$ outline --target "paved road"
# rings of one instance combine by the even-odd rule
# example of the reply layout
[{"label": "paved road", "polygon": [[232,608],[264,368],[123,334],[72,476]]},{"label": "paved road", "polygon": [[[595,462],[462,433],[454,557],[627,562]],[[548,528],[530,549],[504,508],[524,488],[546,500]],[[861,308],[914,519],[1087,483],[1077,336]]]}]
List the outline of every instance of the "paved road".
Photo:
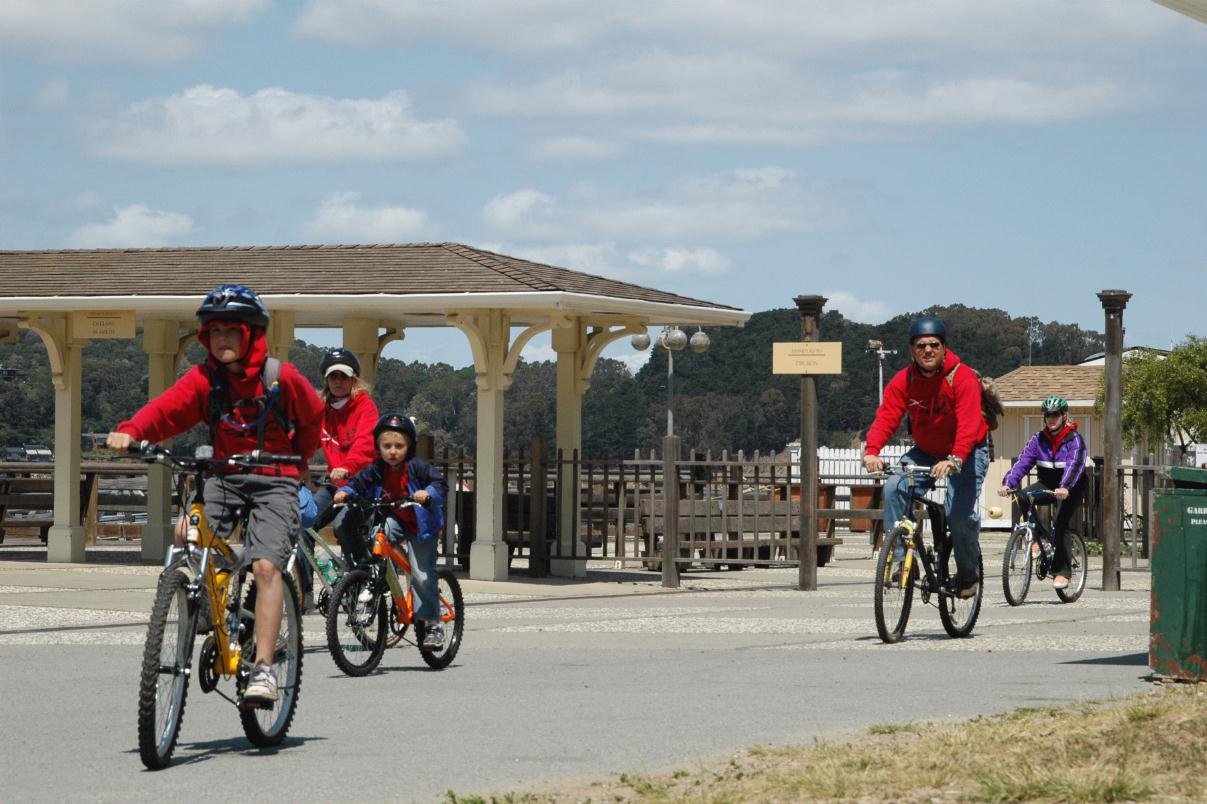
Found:
[{"label": "paved road", "polygon": [[[683,591],[663,591],[652,574],[628,573],[623,582],[465,584],[468,606],[466,639],[457,662],[445,672],[428,672],[414,649],[389,651],[380,672],[363,680],[343,677],[326,655],[319,618],[307,617],[304,683],[297,717],[285,746],[273,752],[253,751],[242,736],[234,708],[192,687],[174,764],[162,773],[144,772],[135,749],[135,702],[140,646],[158,568],[122,565],[61,566],[0,560],[0,772],[7,800],[153,800],[208,786],[218,795],[275,800],[362,799],[437,800],[449,789],[478,794],[511,790],[559,777],[694,766],[746,745],[797,742],[881,723],[971,716],[1064,701],[1120,696],[1147,689],[1148,575],[1124,573],[1124,593],[1101,594],[1096,571],[1083,601],[1064,606],[1042,585],[1023,608],[1006,607],[994,582],[973,640],[949,640],[931,607],[916,607],[905,642],[889,647],[876,640],[870,601],[872,564],[866,547],[843,546],[834,564],[819,571],[819,592],[797,592],[795,569],[687,574]],[[986,566],[1000,566],[1001,537],[987,536]]]}]

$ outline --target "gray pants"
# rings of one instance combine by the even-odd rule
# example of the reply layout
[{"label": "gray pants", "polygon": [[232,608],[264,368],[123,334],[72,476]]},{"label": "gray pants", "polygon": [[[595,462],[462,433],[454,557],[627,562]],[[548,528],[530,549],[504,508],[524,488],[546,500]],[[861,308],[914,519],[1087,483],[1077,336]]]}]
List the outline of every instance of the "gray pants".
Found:
[{"label": "gray pants", "polygon": [[204,489],[204,511],[211,528],[221,537],[228,539],[239,519],[240,508],[248,510],[248,523],[244,538],[244,564],[248,566],[256,559],[269,560],[284,573],[293,549],[293,539],[300,526],[300,515],[298,505],[298,482],[297,478],[250,474],[233,474],[207,478]]}]

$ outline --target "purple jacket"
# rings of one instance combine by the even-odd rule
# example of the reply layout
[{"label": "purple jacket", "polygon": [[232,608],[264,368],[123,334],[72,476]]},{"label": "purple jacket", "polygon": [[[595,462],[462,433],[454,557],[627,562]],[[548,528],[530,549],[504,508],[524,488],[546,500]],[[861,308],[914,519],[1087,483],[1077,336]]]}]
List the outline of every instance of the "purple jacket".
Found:
[{"label": "purple jacket", "polygon": [[1075,427],[1069,427],[1056,449],[1044,430],[1034,435],[1002,483],[1009,488],[1017,487],[1030,469],[1035,465],[1041,483],[1052,488],[1063,488],[1070,489],[1084,478],[1087,449],[1085,440]]}]

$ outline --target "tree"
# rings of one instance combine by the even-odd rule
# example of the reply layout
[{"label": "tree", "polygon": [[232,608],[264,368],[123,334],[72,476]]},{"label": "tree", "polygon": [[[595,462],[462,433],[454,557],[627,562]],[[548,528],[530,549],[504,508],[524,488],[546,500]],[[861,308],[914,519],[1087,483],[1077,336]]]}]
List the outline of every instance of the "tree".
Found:
[{"label": "tree", "polygon": [[[1169,444],[1179,447],[1184,461],[1192,445],[1207,440],[1207,339],[1189,335],[1187,341],[1174,348],[1165,359],[1153,352],[1140,352],[1128,358],[1123,365],[1122,395],[1123,399],[1122,420],[1123,435],[1129,446],[1137,444]],[[1101,410],[1104,394],[1100,391],[1097,407]]]}]

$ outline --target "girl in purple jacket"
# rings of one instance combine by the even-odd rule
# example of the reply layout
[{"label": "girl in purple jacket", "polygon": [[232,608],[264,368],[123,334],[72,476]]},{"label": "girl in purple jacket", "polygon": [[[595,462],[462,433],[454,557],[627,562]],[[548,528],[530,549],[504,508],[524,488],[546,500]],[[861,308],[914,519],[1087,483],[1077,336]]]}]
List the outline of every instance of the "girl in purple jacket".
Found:
[{"label": "girl in purple jacket", "polygon": [[[1069,583],[1068,572],[1070,567],[1068,529],[1070,519],[1084,496],[1087,446],[1075,423],[1070,423],[1067,418],[1068,402],[1060,396],[1050,396],[1040,405],[1045,427],[1035,434],[1003,481],[999,494],[1004,497],[1008,495],[1011,488],[1016,488],[1032,467],[1036,467],[1039,483],[1031,485],[1027,490],[1050,489],[1059,502],[1053,525],[1054,556],[1052,567],[1054,589],[1065,589]],[[1026,504],[1024,497],[1019,504]]]}]

